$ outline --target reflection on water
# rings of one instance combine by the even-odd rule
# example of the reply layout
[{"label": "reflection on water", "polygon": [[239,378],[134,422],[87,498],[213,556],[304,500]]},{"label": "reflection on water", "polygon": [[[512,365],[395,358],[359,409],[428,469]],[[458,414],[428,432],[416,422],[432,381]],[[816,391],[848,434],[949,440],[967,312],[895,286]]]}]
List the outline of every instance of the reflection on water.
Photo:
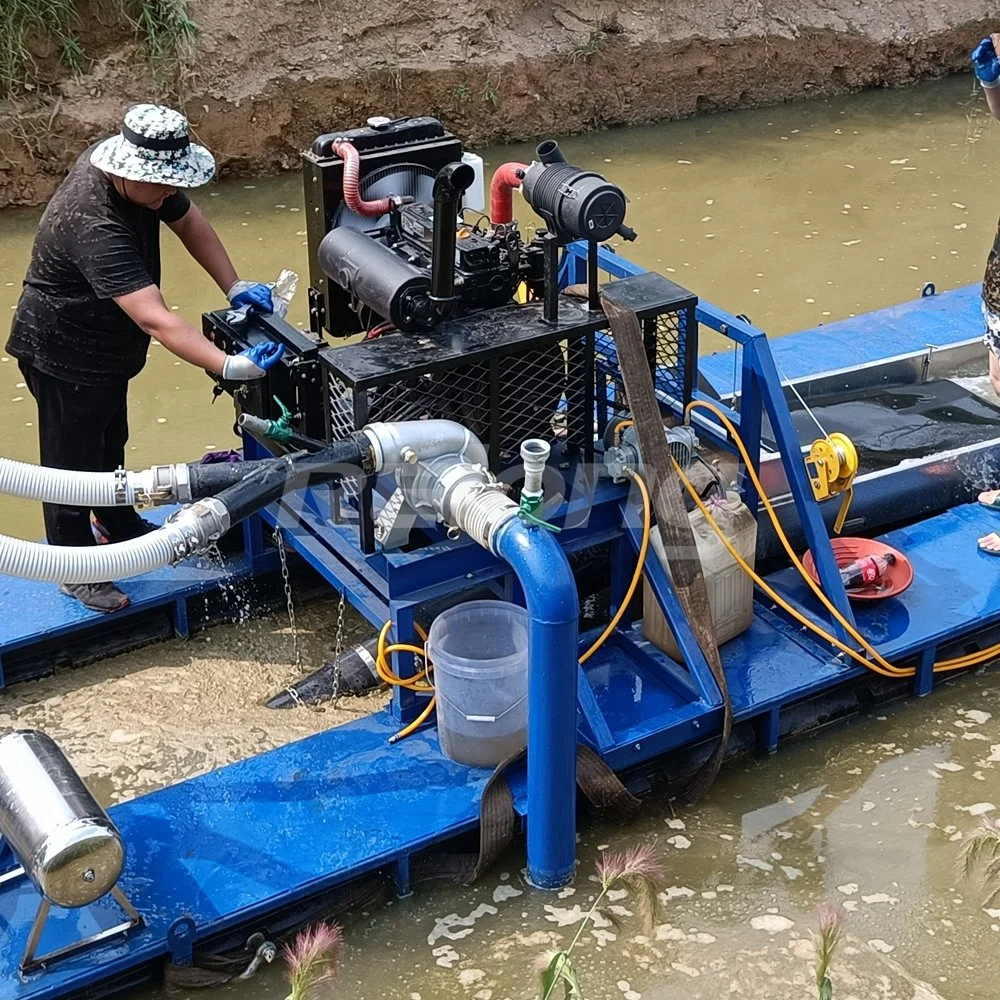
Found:
[{"label": "reflection on water", "polygon": [[[554,894],[532,891],[523,881],[520,846],[472,890],[430,885],[349,927],[339,993],[360,1000],[403,1000],[466,997],[482,1000],[538,1000],[536,958],[552,948],[566,947],[596,895],[593,865],[602,850],[647,842],[666,863],[668,878],[656,924],[650,931],[641,927],[634,898],[614,893],[608,912],[585,931],[575,959],[586,997],[595,999],[714,1000],[723,995],[761,1000],[805,1000],[813,995],[811,929],[817,904],[831,900],[847,911],[847,933],[834,967],[835,996],[851,1000],[984,1000],[995,996],[991,971],[1000,929],[1000,911],[981,909],[982,889],[957,874],[958,851],[981,815],[997,815],[997,768],[1000,763],[1000,718],[990,714],[1000,692],[1000,678],[963,678],[934,696],[782,749],[775,758],[735,763],[726,768],[705,803],[683,811],[662,800],[646,800],[639,817],[625,828],[602,825],[582,830],[579,872],[572,886]],[[269,968],[248,983],[207,995],[282,999],[286,991],[281,968]]]}]

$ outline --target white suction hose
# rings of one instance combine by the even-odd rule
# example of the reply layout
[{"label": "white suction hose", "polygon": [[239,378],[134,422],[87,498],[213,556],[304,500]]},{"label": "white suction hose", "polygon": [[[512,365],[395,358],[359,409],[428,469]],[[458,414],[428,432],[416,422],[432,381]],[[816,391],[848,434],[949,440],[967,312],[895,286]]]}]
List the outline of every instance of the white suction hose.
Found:
[{"label": "white suction hose", "polygon": [[0,493],[25,499],[74,506],[90,507],[133,506],[175,500],[190,500],[187,466],[183,464],[158,466],[139,472],[121,470],[114,472],[85,472],[56,469],[0,458]]},{"label": "white suction hose", "polygon": [[71,584],[98,583],[134,577],[177,562],[195,552],[203,550],[228,530],[230,519],[225,507],[215,499],[208,499],[184,508],[161,527],[141,537],[124,542],[82,547],[53,546],[0,535],[0,573],[37,581]]}]

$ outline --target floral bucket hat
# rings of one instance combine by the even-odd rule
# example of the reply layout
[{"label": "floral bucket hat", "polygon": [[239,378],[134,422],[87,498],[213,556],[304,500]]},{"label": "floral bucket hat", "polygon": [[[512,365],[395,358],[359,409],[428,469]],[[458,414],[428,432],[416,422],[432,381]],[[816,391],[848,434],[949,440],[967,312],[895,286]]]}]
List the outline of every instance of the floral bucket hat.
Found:
[{"label": "floral bucket hat", "polygon": [[127,180],[166,185],[179,188],[194,188],[207,183],[215,173],[214,156],[205,148],[190,141],[187,118],[178,111],[159,105],[139,104],[125,113],[121,133],[102,142],[92,152],[90,162],[99,169]]}]

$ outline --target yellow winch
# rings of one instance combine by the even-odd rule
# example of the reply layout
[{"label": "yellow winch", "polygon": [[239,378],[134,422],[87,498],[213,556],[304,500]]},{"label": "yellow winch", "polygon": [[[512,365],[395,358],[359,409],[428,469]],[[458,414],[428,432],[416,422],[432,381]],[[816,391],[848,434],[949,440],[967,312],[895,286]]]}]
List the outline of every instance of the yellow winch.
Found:
[{"label": "yellow winch", "polygon": [[834,526],[834,533],[839,534],[843,527],[853,496],[853,485],[859,463],[857,451],[852,441],[843,433],[835,432],[814,441],[805,460],[815,498],[818,502],[843,493],[843,499]]}]

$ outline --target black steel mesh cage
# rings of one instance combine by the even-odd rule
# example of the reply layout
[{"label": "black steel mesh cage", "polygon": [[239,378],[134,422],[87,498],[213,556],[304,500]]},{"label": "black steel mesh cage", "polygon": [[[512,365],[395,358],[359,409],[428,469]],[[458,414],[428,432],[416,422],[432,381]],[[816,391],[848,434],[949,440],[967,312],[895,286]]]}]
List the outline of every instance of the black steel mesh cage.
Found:
[{"label": "black steel mesh cage", "polygon": [[[644,341],[657,394],[663,402],[672,401],[684,407],[690,400],[695,382],[697,359],[697,323],[694,304],[685,304],[682,308],[667,310],[641,320]],[[596,338],[595,353],[598,430],[601,434],[608,422],[629,412],[613,339],[610,333],[601,331]]]},{"label": "black steel mesh cage", "polygon": [[519,458],[520,444],[529,437],[564,443],[573,454],[592,459],[593,437],[593,410],[594,334],[588,331],[576,336],[497,354],[485,360],[408,374],[404,378],[366,387],[352,386],[332,370],[327,371],[329,435],[335,439],[370,422],[439,418],[455,420],[470,429],[488,448],[491,470],[496,473]]},{"label": "black steel mesh cage", "polygon": [[[609,420],[628,411],[613,341],[602,312],[589,310],[586,304],[568,297],[551,323],[537,304],[474,313],[419,334],[392,333],[370,341],[321,350],[319,361],[324,372],[327,439],[338,439],[372,422],[435,419],[451,419],[470,429],[487,448],[491,472],[498,474],[520,462],[520,445],[530,437],[549,441],[559,462],[594,461],[595,431],[602,435]],[[660,275],[649,272],[606,285],[605,295],[635,312],[642,326],[651,370],[659,393],[682,404],[690,400],[696,371],[697,333],[694,295]],[[372,552],[373,482],[345,482],[343,491],[357,496],[363,551]]]}]

